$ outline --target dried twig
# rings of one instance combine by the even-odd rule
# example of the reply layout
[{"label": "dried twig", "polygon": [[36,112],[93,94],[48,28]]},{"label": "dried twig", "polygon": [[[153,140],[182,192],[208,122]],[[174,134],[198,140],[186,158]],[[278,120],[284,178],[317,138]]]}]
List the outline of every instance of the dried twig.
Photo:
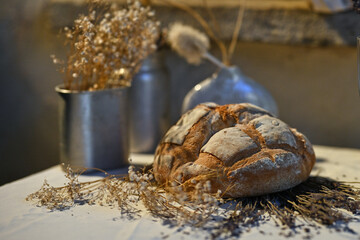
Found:
[{"label": "dried twig", "polygon": [[222,62],[226,65],[228,65],[228,61],[227,52],[225,45],[214,33],[204,18],[197,12],[190,7],[185,4],[181,3],[177,1],[169,0],[159,0],[159,1],[175,7],[180,9],[190,14],[203,28],[207,34],[218,46],[221,52],[222,56]]},{"label": "dried twig", "polygon": [[204,0],[202,1],[205,8],[208,14],[213,26],[214,30],[214,31],[217,35],[218,36],[219,36],[221,32],[220,31],[220,27],[212,10],[209,6],[208,4],[208,0]]},{"label": "dried twig", "polygon": [[[235,50],[236,45],[242,24],[245,12],[246,7],[245,6],[245,0],[241,0],[235,27],[233,33],[232,38],[228,51],[228,61],[231,62],[231,59],[233,54]],[[244,7],[241,7],[242,6]]]}]

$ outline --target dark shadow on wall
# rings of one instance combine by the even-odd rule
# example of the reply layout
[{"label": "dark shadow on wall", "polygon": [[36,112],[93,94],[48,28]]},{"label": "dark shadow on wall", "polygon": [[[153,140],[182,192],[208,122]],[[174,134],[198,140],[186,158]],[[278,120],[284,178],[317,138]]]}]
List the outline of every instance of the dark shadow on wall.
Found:
[{"label": "dark shadow on wall", "polygon": [[332,29],[337,32],[339,36],[343,39],[343,41],[349,45],[357,46],[356,45],[356,37],[360,35],[360,14],[356,14],[356,12],[354,11],[348,11],[350,12],[346,12],[329,15],[325,15],[325,20],[328,25],[330,29]]},{"label": "dark shadow on wall", "polygon": [[38,19],[31,21],[24,20],[21,15],[15,15],[16,11],[20,11],[21,1],[9,1],[3,5],[0,14],[0,77],[1,81],[0,94],[0,107],[1,111],[0,124],[0,185],[49,167],[58,163],[58,134],[57,111],[57,97],[54,91],[54,87],[59,81],[59,77],[54,68],[49,57],[51,53],[51,44],[44,44],[46,37],[39,30]]}]

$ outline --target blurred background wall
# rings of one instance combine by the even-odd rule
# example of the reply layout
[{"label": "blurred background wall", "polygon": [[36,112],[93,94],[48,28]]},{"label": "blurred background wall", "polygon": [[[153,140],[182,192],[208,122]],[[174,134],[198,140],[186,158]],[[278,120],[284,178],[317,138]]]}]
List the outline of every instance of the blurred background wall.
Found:
[{"label": "blurred background wall", "polygon": [[[328,14],[315,12],[308,9],[255,9],[246,10],[238,44],[234,54],[233,63],[241,68],[243,72],[264,86],[272,93],[278,104],[281,119],[302,132],[315,144],[354,148],[360,148],[360,113],[356,66],[356,53],[355,40],[360,31],[360,16],[351,11]],[[59,160],[59,143],[57,105],[58,97],[53,88],[62,81],[62,76],[58,73],[49,56],[55,54],[61,57],[65,56],[63,42],[58,36],[59,30],[73,21],[77,14],[84,10],[84,5],[78,1],[30,0],[0,0],[0,137],[0,185],[57,164]],[[166,64],[169,68],[171,79],[171,119],[173,124],[178,118],[183,97],[194,85],[212,74],[216,70],[210,63],[203,63],[199,66],[191,66],[170,50],[166,50]],[[228,45],[237,14],[237,8],[216,6],[213,11],[219,24],[223,39]],[[177,20],[199,27],[197,23],[185,13],[172,7],[157,6],[155,12],[164,25]],[[204,8],[196,7],[197,11],[206,17],[208,12]],[[217,56],[221,55],[213,44],[212,52]]]}]

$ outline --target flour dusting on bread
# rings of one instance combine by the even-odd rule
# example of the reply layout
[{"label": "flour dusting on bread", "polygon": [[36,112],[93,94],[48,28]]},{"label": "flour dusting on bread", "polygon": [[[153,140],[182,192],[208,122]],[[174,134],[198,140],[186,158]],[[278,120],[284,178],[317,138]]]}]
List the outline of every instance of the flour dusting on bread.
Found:
[{"label": "flour dusting on bread", "polygon": [[232,158],[240,153],[247,151],[258,149],[257,144],[245,133],[240,129],[236,127],[230,127],[232,128],[227,128],[220,131],[213,135],[207,143],[203,147],[200,152],[206,152],[211,154],[222,160],[226,165]]},{"label": "flour dusting on bread", "polygon": [[181,119],[177,122],[177,124],[171,127],[165,136],[163,140],[163,142],[165,142],[172,143],[180,145],[184,142],[185,137],[188,133],[191,127],[201,118],[209,112],[209,110],[204,108],[196,108],[194,109],[189,111],[183,115]]}]

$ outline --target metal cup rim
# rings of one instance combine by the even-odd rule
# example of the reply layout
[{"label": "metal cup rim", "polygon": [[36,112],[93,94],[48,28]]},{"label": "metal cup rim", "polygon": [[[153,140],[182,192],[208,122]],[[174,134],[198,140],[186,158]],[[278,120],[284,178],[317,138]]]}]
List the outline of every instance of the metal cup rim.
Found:
[{"label": "metal cup rim", "polygon": [[77,90],[72,90],[66,89],[64,88],[64,84],[60,84],[56,86],[55,87],[55,91],[62,94],[97,94],[102,92],[119,91],[125,90],[129,88],[128,86],[119,87],[113,88],[103,89],[90,91],[86,90],[81,91]]}]

